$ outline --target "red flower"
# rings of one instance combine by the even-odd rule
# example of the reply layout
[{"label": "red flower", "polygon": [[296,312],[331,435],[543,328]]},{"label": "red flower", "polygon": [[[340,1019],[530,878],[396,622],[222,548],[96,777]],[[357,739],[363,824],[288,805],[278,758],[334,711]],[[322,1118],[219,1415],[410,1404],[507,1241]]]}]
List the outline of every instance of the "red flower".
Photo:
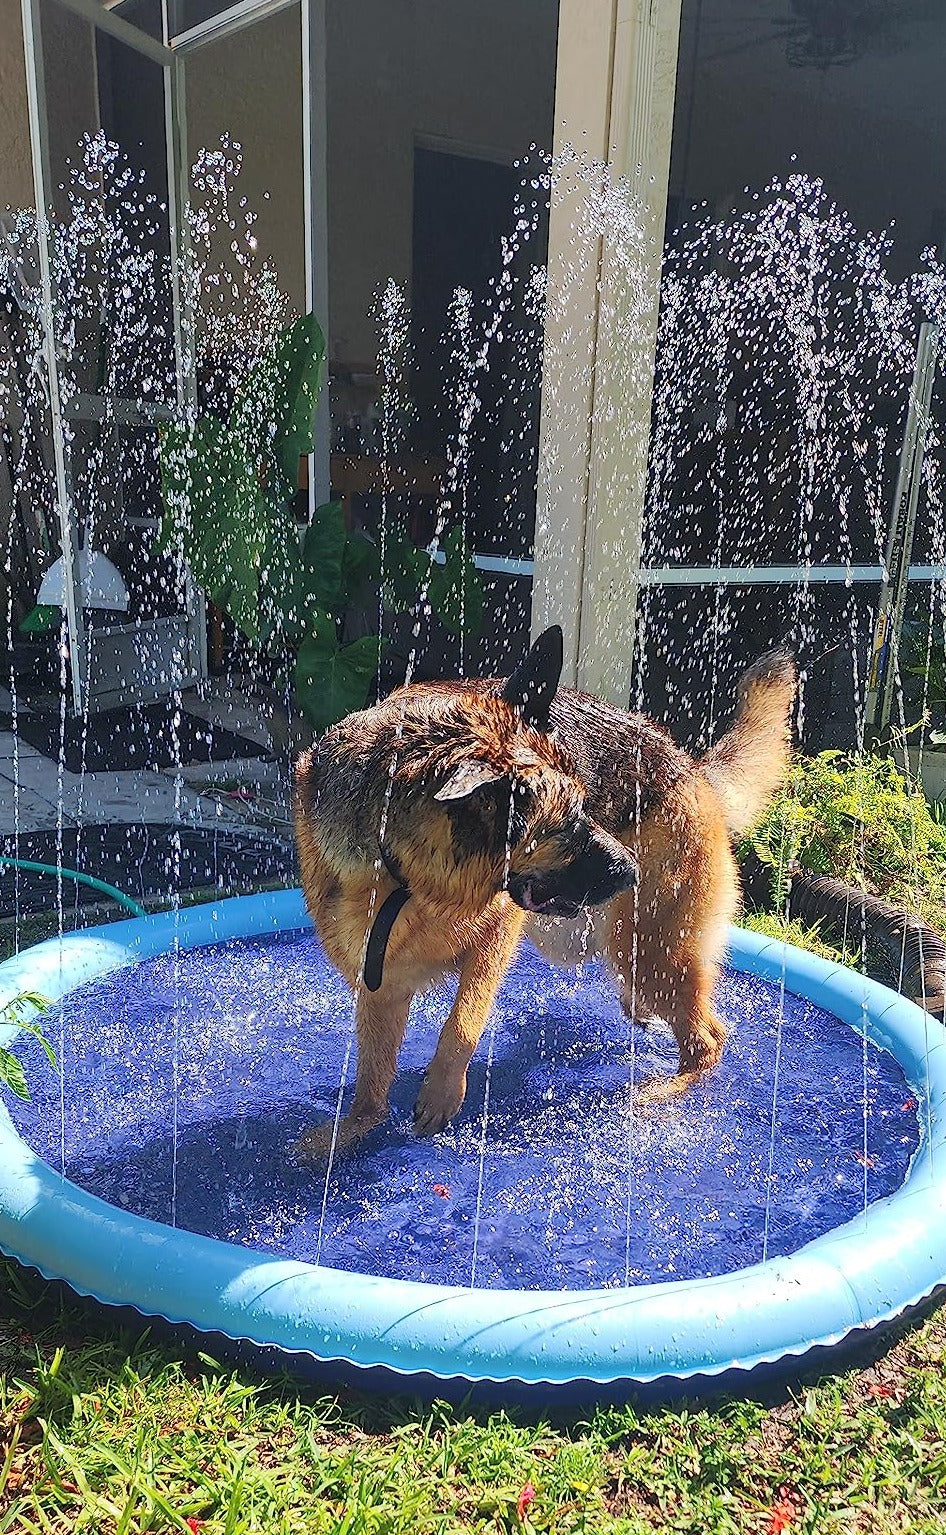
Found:
[{"label": "red flower", "polygon": [[517,1504],[517,1515],[521,1523],[525,1520],[526,1513],[529,1507],[536,1497],[536,1492],[532,1483],[528,1480],[524,1485],[520,1493]]},{"label": "red flower", "polygon": [[795,1521],[796,1509],[793,1503],[784,1498],[773,1505],[769,1512],[770,1516],[767,1528],[767,1535],[778,1535]]},{"label": "red flower", "polygon": [[778,1488],[779,1497],[769,1510],[769,1521],[766,1527],[766,1535],[778,1535],[795,1522],[804,1507],[804,1500],[798,1491],[789,1485],[783,1485]]},{"label": "red flower", "polygon": [[446,1199],[451,1197],[451,1190],[449,1186],[439,1183],[433,1184],[433,1192],[442,1198]]},{"label": "red flower", "polygon": [[205,1522],[193,1516],[187,1516],[184,1521],[192,1535],[199,1535],[199,1531],[205,1527]]}]

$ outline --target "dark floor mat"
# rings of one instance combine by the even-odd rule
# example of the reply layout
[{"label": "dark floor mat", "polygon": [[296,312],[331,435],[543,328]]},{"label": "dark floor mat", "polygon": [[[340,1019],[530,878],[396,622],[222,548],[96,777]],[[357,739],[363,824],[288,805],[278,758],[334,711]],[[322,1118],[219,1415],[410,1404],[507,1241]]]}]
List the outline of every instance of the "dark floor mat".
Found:
[{"label": "dark floor mat", "polygon": [[196,717],[184,710],[176,714],[169,700],[152,704],[108,710],[91,714],[86,718],[67,716],[64,725],[58,713],[38,711],[18,714],[17,729],[22,740],[56,761],[64,750],[64,765],[70,773],[140,769],[157,769],[271,755],[266,747]]},{"label": "dark floor mat", "polygon": [[[251,890],[266,882],[294,882],[295,858],[291,840],[271,840],[268,835],[226,825],[204,827],[133,824],[64,829],[61,835],[61,865],[94,876],[138,900],[147,895],[169,901],[174,892],[212,888],[233,891]],[[57,883],[55,877],[0,867],[0,917],[39,913],[56,907]],[[57,832],[41,831],[0,839],[0,853],[48,865],[57,865]],[[103,900],[101,892],[67,879],[63,883],[63,903],[65,912]]]}]

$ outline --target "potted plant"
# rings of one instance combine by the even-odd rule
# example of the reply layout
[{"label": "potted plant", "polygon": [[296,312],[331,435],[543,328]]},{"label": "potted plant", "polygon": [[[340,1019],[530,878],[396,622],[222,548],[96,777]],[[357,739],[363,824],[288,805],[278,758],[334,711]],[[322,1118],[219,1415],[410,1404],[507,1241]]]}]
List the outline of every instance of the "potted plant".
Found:
[{"label": "potted plant", "polygon": [[[319,732],[366,703],[380,660],[383,640],[374,632],[345,643],[344,617],[359,591],[382,580],[379,550],[368,540],[347,530],[339,502],[321,505],[305,528],[298,528],[293,512],[300,458],[313,450],[313,421],[324,372],[325,340],[314,316],[306,314],[283,329],[270,350],[248,370],[225,415],[206,413],[163,428],[160,445],[163,546],[177,551],[203,593],[226,613],[259,654],[287,662],[295,704],[312,731]],[[482,593],[460,527],[447,534],[441,563],[430,551],[414,548],[402,527],[394,525],[385,543],[384,603],[395,610],[410,610],[422,596],[452,632],[477,633],[482,611]]]}]

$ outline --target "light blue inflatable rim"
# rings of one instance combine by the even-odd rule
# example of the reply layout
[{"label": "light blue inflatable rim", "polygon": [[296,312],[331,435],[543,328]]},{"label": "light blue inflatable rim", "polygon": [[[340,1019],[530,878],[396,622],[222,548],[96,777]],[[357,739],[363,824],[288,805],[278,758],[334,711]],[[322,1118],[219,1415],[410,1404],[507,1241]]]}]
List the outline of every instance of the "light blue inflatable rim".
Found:
[{"label": "light blue inflatable rim", "polygon": [[[829,1010],[896,1056],[917,1099],[924,1134],[901,1189],[797,1252],[720,1277],[578,1292],[475,1290],[377,1278],[291,1261],[154,1223],[111,1206],[68,1182],[30,1150],[0,1106],[0,1249],[82,1294],[209,1332],[338,1364],[387,1370],[398,1375],[552,1388],[588,1383],[610,1386],[715,1375],[801,1354],[887,1320],[929,1295],[946,1277],[946,1182],[943,1147],[946,1094],[946,1030],[922,1010],[878,984],[791,946],[733,928],[729,953],[735,967],[777,982]],[[301,893],[287,890],[123,922],[47,941],[0,966],[0,1003],[28,988],[55,999],[97,976],[180,945],[184,948],[308,926]]]}]

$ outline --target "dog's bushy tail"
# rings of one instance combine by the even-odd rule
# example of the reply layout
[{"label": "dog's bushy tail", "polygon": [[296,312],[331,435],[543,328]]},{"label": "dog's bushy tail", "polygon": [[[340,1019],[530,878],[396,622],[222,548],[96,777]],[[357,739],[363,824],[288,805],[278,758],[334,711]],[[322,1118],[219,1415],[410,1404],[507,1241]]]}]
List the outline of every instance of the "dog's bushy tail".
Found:
[{"label": "dog's bushy tail", "polygon": [[731,727],[698,764],[720,798],[727,826],[732,836],[740,835],[755,824],[785,777],[789,764],[791,745],[791,714],[797,686],[797,671],[791,651],[781,647],[759,658],[742,676],[739,683],[737,715]]}]

